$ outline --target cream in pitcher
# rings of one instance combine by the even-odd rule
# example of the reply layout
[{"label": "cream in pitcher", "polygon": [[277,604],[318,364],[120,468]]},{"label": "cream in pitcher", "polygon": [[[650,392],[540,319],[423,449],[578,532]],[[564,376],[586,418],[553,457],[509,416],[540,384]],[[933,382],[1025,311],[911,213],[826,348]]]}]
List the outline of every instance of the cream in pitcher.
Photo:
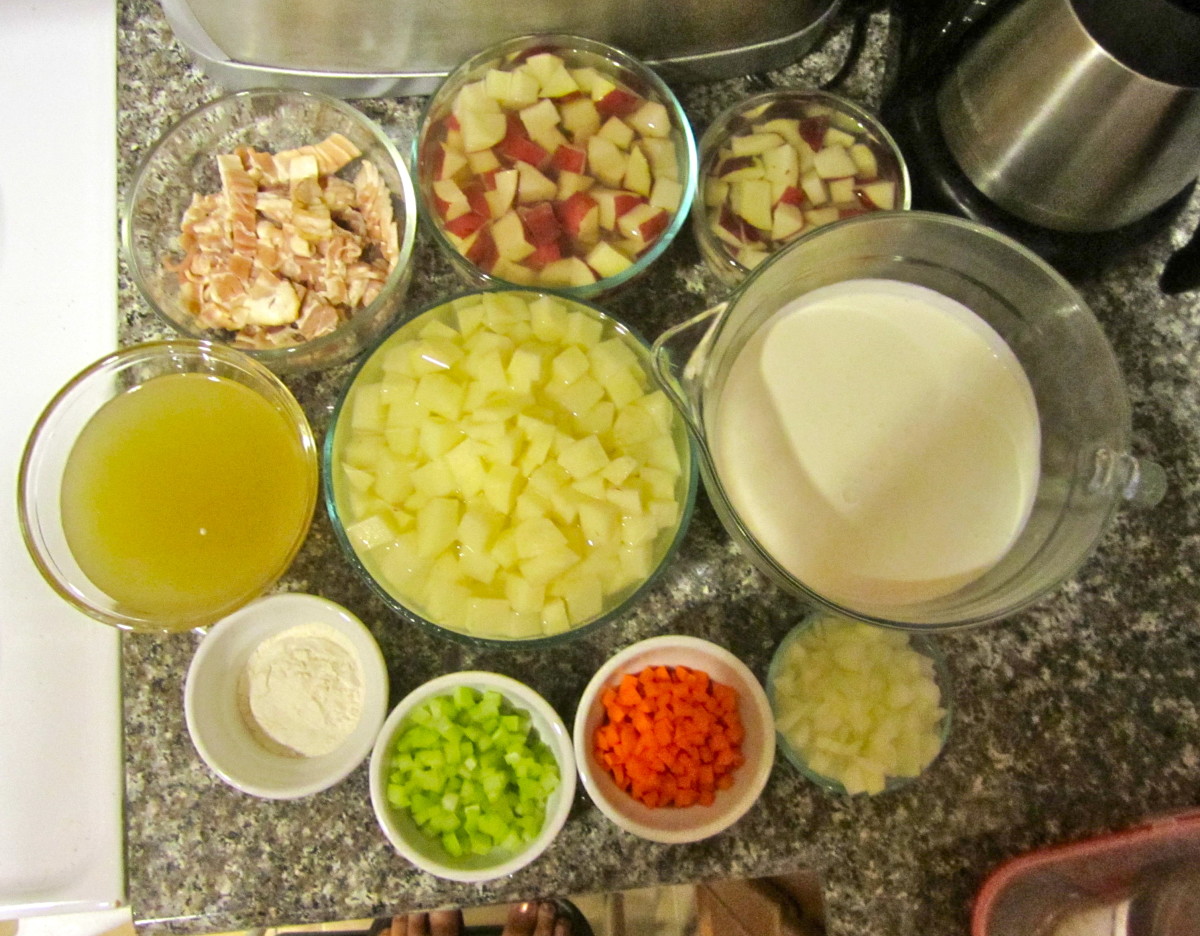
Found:
[{"label": "cream in pitcher", "polygon": [[709,431],[712,454],[732,506],[765,549],[792,575],[829,599],[850,605],[907,604],[946,595],[984,574],[1006,554],[1029,518],[1039,479],[1040,429],[1034,395],[1022,367],[999,335],[967,306],[925,287],[887,279],[858,279],[820,288],[787,303],[759,328],[734,359]]}]

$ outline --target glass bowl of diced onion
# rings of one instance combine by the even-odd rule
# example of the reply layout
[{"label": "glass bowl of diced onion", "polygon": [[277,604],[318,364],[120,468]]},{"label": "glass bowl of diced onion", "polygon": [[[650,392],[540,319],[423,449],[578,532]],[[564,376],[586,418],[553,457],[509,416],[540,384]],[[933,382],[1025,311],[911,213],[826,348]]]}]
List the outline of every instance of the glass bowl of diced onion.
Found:
[{"label": "glass bowl of diced onion", "polygon": [[810,780],[829,792],[847,795],[875,794],[907,786],[923,773],[940,754],[950,734],[953,706],[949,670],[940,648],[932,638],[862,623],[823,611],[810,613],[783,638],[774,655],[767,674],[767,693],[775,719],[778,746],[787,761]]},{"label": "glass bowl of diced onion", "polygon": [[403,158],[384,130],[353,106],[321,94],[288,90],[260,89],[231,94],[206,103],[182,117],[151,149],[129,185],[122,212],[122,250],[138,290],[164,323],[185,336],[228,344],[279,373],[302,372],[346,362],[366,349],[400,314],[410,277],[417,216],[413,184]]},{"label": "glass bowl of diced onion", "polygon": [[470,293],[428,307],[381,340],[359,365],[338,402],[324,444],[323,476],[326,504],[337,539],[354,567],[393,610],[412,621],[471,643],[550,643],[570,639],[621,616],[646,591],[675,554],[690,519],[698,483],[693,446],[682,417],[654,381],[647,344],[619,321],[589,304],[550,293],[514,289]]}]

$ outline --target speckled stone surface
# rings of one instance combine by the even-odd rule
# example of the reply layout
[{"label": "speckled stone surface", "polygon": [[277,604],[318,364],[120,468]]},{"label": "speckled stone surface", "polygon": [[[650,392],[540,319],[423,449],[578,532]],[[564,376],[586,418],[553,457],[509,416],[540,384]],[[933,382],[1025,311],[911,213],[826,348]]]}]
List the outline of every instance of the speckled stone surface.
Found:
[{"label": "speckled stone surface", "polygon": [[[405,908],[587,892],[811,867],[823,875],[832,934],[957,934],[966,931],[973,895],[996,864],[1029,849],[1125,827],[1147,815],[1200,804],[1200,293],[1166,299],[1155,286],[1164,257],[1197,221],[1200,199],[1195,198],[1176,226],[1080,287],[1112,341],[1131,393],[1136,451],[1163,464],[1171,487],[1153,511],[1124,511],[1075,578],[1033,610],[987,628],[939,638],[949,659],[958,702],[953,733],[944,754],[918,783],[872,800],[831,798],[779,761],[761,801],[731,831],[689,847],[653,845],[620,832],[581,793],[562,835],[541,859],[507,880],[484,886],[453,885],[419,873],[392,852],[371,816],[365,765],[332,790],[298,802],[264,802],[235,792],[206,770],[189,741],[182,715],[183,678],[199,637],[128,637],[124,644],[129,899],[142,931],[184,933],[367,916]],[[549,653],[470,649],[402,624],[369,593],[340,555],[323,512],[281,589],[319,593],[352,609],[372,628],[389,662],[393,702],[433,675],[462,668],[488,668],[523,679],[545,695],[569,724],[585,682],[611,653],[641,638],[672,631],[709,638],[735,651],[762,678],[773,648],[804,610],[765,581],[736,551],[702,495],[687,538],[665,576],[637,609],[608,629]],[[154,0],[121,0],[119,31],[119,181],[122,193],[143,153],[185,110],[220,93],[175,42]],[[686,230],[655,270],[607,305],[650,337],[710,305],[719,295]],[[826,42],[797,65],[765,75],[677,89],[698,132],[729,102],[772,83],[801,86],[822,82],[835,72],[848,44],[849,25],[842,20]],[[888,36],[886,15],[874,14],[866,55],[842,88],[849,96],[876,105]],[[461,286],[424,236],[420,235],[411,300],[418,305],[458,292]],[[321,434],[346,368],[288,381]],[[120,339],[123,344],[164,333],[121,270]],[[412,138],[420,100],[359,102],[403,144]]]}]

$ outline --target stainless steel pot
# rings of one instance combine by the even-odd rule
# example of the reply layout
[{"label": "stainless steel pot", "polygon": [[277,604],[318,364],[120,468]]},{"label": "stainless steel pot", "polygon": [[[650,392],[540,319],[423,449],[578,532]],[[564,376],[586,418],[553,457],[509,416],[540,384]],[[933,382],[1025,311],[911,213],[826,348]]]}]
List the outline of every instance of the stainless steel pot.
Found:
[{"label": "stainless steel pot", "polygon": [[971,182],[996,205],[1027,221],[1053,230],[1087,232],[1112,230],[1140,219],[1172,198],[1200,174],[1200,15],[1171,0],[1020,0],[971,46],[949,73],[936,96],[937,119],[950,152]]},{"label": "stainless steel pot", "polygon": [[431,93],[445,74],[473,53],[515,35],[558,32],[585,36],[615,45],[645,61],[670,80],[723,78],[774,68],[796,61],[826,33],[841,0],[593,0],[587,3],[539,0],[504,3],[469,0],[243,0],[161,0],[174,34],[212,78],[231,91],[262,86],[299,88],[347,98]]}]

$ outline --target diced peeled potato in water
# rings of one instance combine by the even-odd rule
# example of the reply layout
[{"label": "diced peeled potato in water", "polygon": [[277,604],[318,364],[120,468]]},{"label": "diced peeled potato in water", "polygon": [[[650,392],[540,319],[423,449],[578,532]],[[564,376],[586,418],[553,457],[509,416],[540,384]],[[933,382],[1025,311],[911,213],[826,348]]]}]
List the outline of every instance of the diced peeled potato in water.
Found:
[{"label": "diced peeled potato in water", "polygon": [[347,536],[366,565],[396,598],[442,626],[478,636],[517,639],[559,633],[599,616],[652,574],[656,544],[679,524],[682,465],[677,447],[678,417],[665,395],[652,387],[637,355],[597,318],[553,297],[498,293],[457,299],[449,316],[397,334],[352,389],[339,460]]},{"label": "diced peeled potato in water", "polygon": [[931,659],[910,646],[908,635],[841,619],[823,618],[791,643],[775,675],[772,687],[777,727],[813,772],[841,783],[849,794],[882,792],[889,778],[917,777],[936,756],[942,746],[942,728],[946,715]]}]

